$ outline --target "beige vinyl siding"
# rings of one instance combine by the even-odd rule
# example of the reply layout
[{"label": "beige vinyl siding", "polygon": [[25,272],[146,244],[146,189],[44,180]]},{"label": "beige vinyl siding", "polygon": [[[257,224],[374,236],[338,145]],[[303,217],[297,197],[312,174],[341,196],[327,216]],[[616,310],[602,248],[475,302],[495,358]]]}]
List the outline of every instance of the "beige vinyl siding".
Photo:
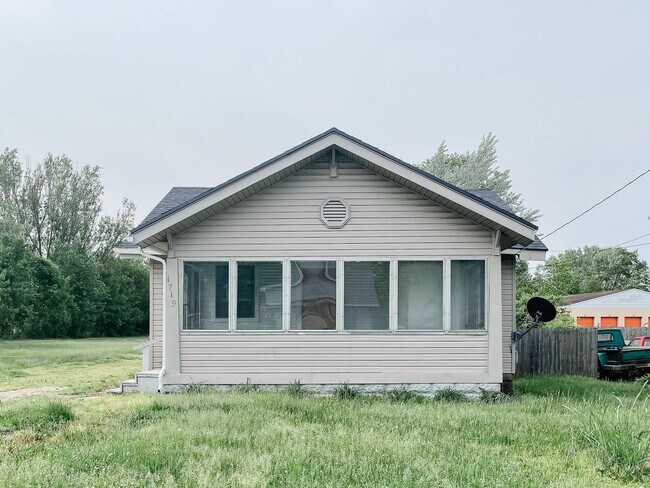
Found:
[{"label": "beige vinyl siding", "polygon": [[[345,257],[358,259],[461,257],[483,259],[493,255],[492,231],[350,161],[339,158],[338,177],[329,178],[329,161],[317,163],[173,237],[173,257],[188,260],[199,259],[216,261],[228,258],[314,258],[329,259]],[[344,381],[363,383],[410,383],[482,381],[488,377],[488,334],[387,333],[252,333],[181,332],[180,337],[180,373],[197,381],[231,384],[245,382],[247,378],[256,383],[287,383],[295,379],[308,383],[337,383]],[[329,198],[343,198],[350,207],[350,219],[342,229],[329,229],[319,219],[319,206]],[[182,273],[177,280],[182,284]]]},{"label": "beige vinyl siding", "polygon": [[[150,295],[151,304],[150,323],[150,339],[162,337],[162,312],[163,290],[163,271],[161,263],[151,260],[150,269],[151,294]],[[162,343],[160,342],[153,345],[153,369],[160,369],[162,361]]]},{"label": "beige vinyl siding", "polygon": [[511,348],[511,335],[515,327],[515,260],[514,256],[502,256],[502,303],[503,315],[502,317],[503,351],[502,355],[503,359],[503,374],[514,374],[512,351]]},{"label": "beige vinyl siding", "polygon": [[[296,174],[175,236],[175,256],[182,258],[279,257],[319,256],[324,257],[356,256],[485,256],[491,254],[492,244],[491,231],[451,211],[352,162],[340,161],[337,178],[329,178],[329,162],[318,162]],[[351,219],[342,229],[329,229],[319,219],[319,206],[331,197],[343,198],[350,206]]]},{"label": "beige vinyl siding", "polygon": [[205,335],[180,335],[181,372],[188,375],[206,373],[218,376],[220,383],[239,383],[249,378],[254,382],[267,384],[285,383],[297,378],[306,383],[336,383],[343,381],[362,383],[419,382],[443,382],[448,373],[485,373],[488,366],[488,340],[486,335],[460,336],[454,335],[386,334],[239,334]]}]

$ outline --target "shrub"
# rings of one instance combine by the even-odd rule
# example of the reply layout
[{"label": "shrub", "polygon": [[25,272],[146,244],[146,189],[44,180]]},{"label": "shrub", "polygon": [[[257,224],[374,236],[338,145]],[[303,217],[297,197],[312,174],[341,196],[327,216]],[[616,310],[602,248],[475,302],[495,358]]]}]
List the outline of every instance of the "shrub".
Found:
[{"label": "shrub", "polygon": [[356,389],[350,386],[348,382],[345,382],[336,387],[334,391],[334,396],[341,400],[350,400],[355,398],[359,396],[360,392]]},{"label": "shrub", "polygon": [[579,437],[594,449],[601,462],[603,471],[623,480],[628,480],[645,476],[650,473],[650,409],[648,404],[650,394],[641,402],[641,397],[647,385],[645,382],[639,393],[631,403],[625,404],[620,398],[616,397],[618,403],[615,407],[601,408],[592,400],[584,403],[579,410],[567,407],[579,421]]},{"label": "shrub", "polygon": [[292,396],[299,398],[306,396],[308,393],[307,387],[306,389],[304,385],[302,385],[299,379],[293,381],[286,387],[285,392]]},{"label": "shrub", "polygon": [[448,387],[440,390],[436,394],[434,399],[438,401],[453,402],[464,402],[469,399],[463,394],[453,389]]}]

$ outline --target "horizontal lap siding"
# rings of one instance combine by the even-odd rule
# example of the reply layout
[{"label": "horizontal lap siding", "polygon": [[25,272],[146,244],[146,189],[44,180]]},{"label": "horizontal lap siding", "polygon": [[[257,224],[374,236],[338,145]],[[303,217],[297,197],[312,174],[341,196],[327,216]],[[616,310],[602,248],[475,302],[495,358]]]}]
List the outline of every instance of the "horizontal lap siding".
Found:
[{"label": "horizontal lap siding", "polygon": [[[162,337],[162,311],[163,289],[163,281],[162,264],[152,260],[150,276],[151,284],[151,292],[152,312],[150,316],[150,339]],[[153,369],[160,369],[162,361],[162,343],[156,343],[153,347]]]},{"label": "horizontal lap siding", "polygon": [[[174,237],[175,257],[187,259],[314,257],[383,257],[416,256],[420,257],[475,256],[482,259],[492,254],[492,236],[491,231],[449,210],[354,163],[339,161],[337,178],[329,178],[329,163],[319,162],[247,199]],[[213,380],[225,383],[245,381],[248,376],[260,382],[285,382],[299,378],[304,382],[419,382],[455,378],[457,374],[484,375],[488,366],[487,335],[424,334],[420,335],[386,334],[207,334],[180,335],[181,373],[190,375],[212,375]],[[331,197],[343,198],[350,206],[351,218],[342,229],[329,229],[319,219],[319,206]]]},{"label": "horizontal lap siding", "polygon": [[502,322],[502,346],[503,374],[513,374],[513,362],[511,344],[512,343],[511,336],[514,329],[515,319],[515,258],[511,256],[502,256],[502,305],[503,309]]},{"label": "horizontal lap siding", "polygon": [[[474,255],[484,257],[490,253],[492,243],[490,231],[354,163],[339,163],[338,178],[329,178],[329,163],[317,163],[291,177],[183,232],[175,237],[176,256],[185,258],[266,257],[318,256],[329,257],[360,255],[389,256],[411,255],[426,256]],[[319,206],[330,197],[342,197],[351,206],[351,220],[341,229],[328,229],[319,219]]]},{"label": "horizontal lap siding", "polygon": [[190,374],[208,373],[218,375],[238,374],[254,376],[272,383],[275,375],[292,374],[308,383],[314,375],[319,375],[319,381],[339,382],[349,380],[355,382],[355,375],[376,375],[378,381],[385,375],[404,374],[404,382],[408,382],[408,375],[430,374],[431,381],[435,382],[438,375],[453,372],[487,372],[487,336],[424,335],[320,334],[309,335],[277,334],[225,334],[221,335],[182,335],[180,343],[181,361],[181,373]]}]

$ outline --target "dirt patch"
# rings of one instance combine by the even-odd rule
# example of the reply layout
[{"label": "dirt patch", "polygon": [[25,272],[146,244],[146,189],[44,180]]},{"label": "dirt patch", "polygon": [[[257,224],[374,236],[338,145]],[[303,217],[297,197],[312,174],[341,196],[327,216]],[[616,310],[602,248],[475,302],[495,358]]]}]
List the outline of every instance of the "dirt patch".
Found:
[{"label": "dirt patch", "polygon": [[0,400],[7,400],[18,399],[30,396],[40,395],[44,395],[57,393],[64,389],[64,388],[49,386],[33,388],[28,388],[13,390],[4,391],[0,392]]}]

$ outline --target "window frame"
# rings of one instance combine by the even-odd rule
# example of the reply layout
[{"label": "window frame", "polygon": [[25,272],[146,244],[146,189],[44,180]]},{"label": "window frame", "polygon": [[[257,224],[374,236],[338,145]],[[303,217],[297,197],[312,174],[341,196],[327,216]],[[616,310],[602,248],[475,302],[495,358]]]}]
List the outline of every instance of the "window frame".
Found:
[{"label": "window frame", "polygon": [[[489,256],[404,256],[394,257],[370,255],[340,257],[322,256],[262,257],[211,258],[178,258],[179,284],[184,282],[184,262],[229,263],[229,312],[227,329],[184,329],[183,307],[179,307],[178,330],[183,334],[225,334],[230,333],[253,334],[307,334],[314,335],[340,333],[349,334],[466,335],[487,335],[490,328],[490,274],[492,270]],[[336,330],[302,330],[290,329],[291,295],[291,261],[336,261]],[[398,274],[400,261],[415,262],[413,261],[443,262],[443,329],[420,329],[416,330],[398,329]],[[282,328],[265,330],[241,330],[236,328],[237,318],[236,312],[237,304],[237,272],[239,262],[243,263],[256,262],[282,262]],[[380,330],[365,329],[344,330],[344,270],[346,262],[378,262],[389,262],[389,328]],[[451,262],[464,260],[485,262],[485,280],[484,313],[485,329],[451,330]],[[179,286],[179,302],[184,303],[183,286]],[[260,298],[256,296],[256,305]],[[495,272],[500,272],[499,265]]]},{"label": "window frame", "polygon": [[[391,275],[392,284],[394,289],[394,297],[391,295],[391,303],[394,307],[392,321],[392,331],[399,333],[417,333],[421,332],[428,333],[438,333],[451,331],[450,324],[450,307],[451,299],[447,300],[450,295],[447,289],[447,283],[450,279],[450,271],[451,261],[446,258],[437,258],[424,258],[418,259],[402,258],[394,259],[394,276]],[[432,328],[426,329],[399,329],[399,262],[438,262],[442,263],[442,303],[443,307],[442,314],[443,329],[436,329]]]},{"label": "window frame", "polygon": [[[341,260],[342,264],[341,269],[341,288],[340,297],[337,295],[337,309],[340,302],[341,306],[341,313],[340,324],[337,316],[337,330],[347,333],[359,333],[382,334],[395,332],[396,323],[396,308],[393,296],[395,294],[394,290],[395,282],[392,275],[398,273],[393,263],[394,259],[388,258],[372,258],[345,258]],[[385,262],[389,264],[388,285],[389,283],[388,297],[389,301],[388,314],[388,329],[345,329],[345,305],[344,301],[345,271],[345,264],[350,262],[363,262],[368,263]],[[339,280],[337,276],[337,290]],[[339,267],[337,265],[337,275]]]},{"label": "window frame", "polygon": [[[463,334],[481,332],[487,332],[489,329],[490,305],[490,296],[489,292],[490,280],[489,258],[464,257],[460,258],[454,257],[446,259],[447,263],[447,271],[443,280],[446,280],[448,289],[447,292],[447,308],[449,317],[445,326],[448,333],[455,334],[461,333]],[[485,328],[480,329],[451,329],[451,261],[484,261],[484,304],[483,311]]]}]

